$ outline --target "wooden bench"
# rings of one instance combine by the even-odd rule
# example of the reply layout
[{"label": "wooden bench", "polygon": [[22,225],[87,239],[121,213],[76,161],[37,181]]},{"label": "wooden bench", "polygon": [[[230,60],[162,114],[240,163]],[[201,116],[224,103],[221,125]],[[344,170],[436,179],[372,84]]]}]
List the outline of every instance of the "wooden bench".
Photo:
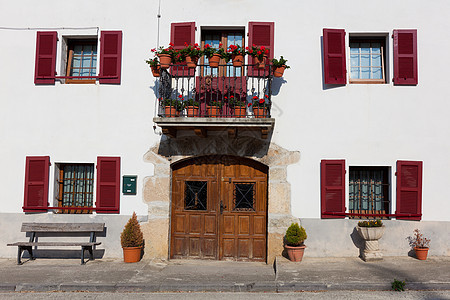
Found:
[{"label": "wooden bench", "polygon": [[[85,265],[84,256],[85,250],[89,251],[90,256],[90,260],[94,260],[94,246],[102,244],[100,242],[96,242],[96,232],[103,232],[105,224],[103,223],[23,223],[22,225],[21,232],[26,232],[31,234],[28,242],[19,242],[8,244],[6,246],[17,246],[18,248],[17,264],[22,265],[21,257],[24,250],[28,251],[31,260],[35,259],[32,248],[37,246],[54,247],[81,246],[81,264]],[[54,233],[55,235],[60,234],[72,234],[83,233],[85,234],[90,233],[90,238],[89,242],[63,242],[59,241],[53,242],[39,242],[38,237],[39,233]]]}]

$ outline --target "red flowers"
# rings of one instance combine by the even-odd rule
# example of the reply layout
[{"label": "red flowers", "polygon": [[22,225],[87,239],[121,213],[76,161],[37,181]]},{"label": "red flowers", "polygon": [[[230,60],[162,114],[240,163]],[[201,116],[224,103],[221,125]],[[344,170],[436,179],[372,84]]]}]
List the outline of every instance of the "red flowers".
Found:
[{"label": "red flowers", "polygon": [[182,98],[182,95],[177,96],[180,98]]},{"label": "red flowers", "polygon": [[151,52],[156,52],[156,48],[152,48],[154,49],[151,49]]},{"label": "red flowers", "polygon": [[210,48],[211,46],[209,44],[205,44],[204,48]]},{"label": "red flowers", "polygon": [[260,100],[259,98],[259,103],[261,104],[265,103],[265,101],[262,97]]},{"label": "red flowers", "polygon": [[248,103],[248,107],[252,106],[252,103]]},{"label": "red flowers", "polygon": [[259,98],[256,96],[253,97],[254,101],[255,100]]}]

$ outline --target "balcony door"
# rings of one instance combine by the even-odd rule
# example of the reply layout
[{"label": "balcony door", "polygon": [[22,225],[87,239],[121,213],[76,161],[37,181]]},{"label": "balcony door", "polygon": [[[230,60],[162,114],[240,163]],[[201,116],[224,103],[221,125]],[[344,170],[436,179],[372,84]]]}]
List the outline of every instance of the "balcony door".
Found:
[{"label": "balcony door", "polygon": [[249,159],[229,156],[206,156],[187,160],[175,164],[172,168],[172,197],[170,258],[190,258],[228,260],[261,261],[266,261],[267,209],[267,166]]}]

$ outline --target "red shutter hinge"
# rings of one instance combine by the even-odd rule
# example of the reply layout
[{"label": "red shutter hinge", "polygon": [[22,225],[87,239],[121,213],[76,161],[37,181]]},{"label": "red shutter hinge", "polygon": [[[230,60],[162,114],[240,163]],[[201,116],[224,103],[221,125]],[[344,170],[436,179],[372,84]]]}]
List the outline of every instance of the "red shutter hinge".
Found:
[{"label": "red shutter hinge", "polygon": [[392,33],[391,38],[394,38],[394,34],[393,35]]},{"label": "red shutter hinge", "polygon": [[195,25],[195,31],[197,31],[197,27]]},{"label": "red shutter hinge", "polygon": [[397,172],[395,172],[395,176],[397,176]]},{"label": "red shutter hinge", "polygon": [[249,32],[248,31],[247,36],[249,36]]}]

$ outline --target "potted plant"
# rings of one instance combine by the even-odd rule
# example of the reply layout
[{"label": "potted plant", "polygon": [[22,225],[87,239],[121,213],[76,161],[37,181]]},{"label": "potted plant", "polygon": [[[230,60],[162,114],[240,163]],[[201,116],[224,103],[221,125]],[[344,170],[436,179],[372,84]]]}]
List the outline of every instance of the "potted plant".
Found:
[{"label": "potted plant", "polygon": [[218,49],[217,52],[219,54],[220,58],[224,59],[225,63],[227,63],[231,60],[232,56],[231,53],[227,52],[223,47],[222,49],[222,44],[220,44],[221,48]]},{"label": "potted plant", "polygon": [[419,229],[415,229],[414,231],[414,235],[410,240],[410,244],[413,248],[415,252],[416,258],[420,260],[426,260],[429,248],[429,243],[430,245],[431,240],[423,236]]},{"label": "potted plant", "polygon": [[242,66],[244,63],[245,49],[238,45],[230,45],[228,51],[231,55],[232,60],[234,68],[235,67],[242,67]]},{"label": "potted plant", "polygon": [[231,94],[229,104],[232,109],[233,107],[233,111],[234,117],[238,118],[242,118],[246,116],[246,101],[244,100],[239,100],[237,99],[232,95]]},{"label": "potted plant", "polygon": [[284,246],[287,252],[288,256],[290,260],[295,262],[299,262],[303,259],[304,250],[306,247],[303,241],[307,239],[307,235],[305,229],[301,227],[296,223],[292,223],[287,230],[284,239],[285,244]]},{"label": "potted plant", "polygon": [[154,77],[160,77],[160,69],[161,69],[158,58],[156,55],[153,59],[146,60],[146,63],[148,63],[151,69],[152,73]]},{"label": "potted plant", "polygon": [[383,224],[381,220],[370,220],[368,221],[362,221],[358,222],[358,226],[356,228],[359,234],[364,241],[364,249],[362,255],[362,259],[365,261],[382,260],[382,253],[379,248],[378,240],[383,236],[385,230],[385,226]]},{"label": "potted plant", "polygon": [[173,44],[169,44],[170,46],[166,48],[165,48],[161,46],[158,50],[155,48],[151,50],[153,52],[159,57],[160,63],[161,68],[165,69],[169,68],[169,67],[172,62],[172,58],[174,50],[173,49]]},{"label": "potted plant", "polygon": [[194,68],[198,65],[197,64],[199,58],[202,54],[202,52],[200,48],[196,42],[193,46],[186,43],[185,44],[186,48],[183,49],[184,51],[186,63],[189,69],[190,68]]},{"label": "potted plant", "polygon": [[[267,116],[267,109],[268,105],[265,100],[264,98],[257,99],[259,98],[256,96],[253,97],[253,102],[248,104],[250,105],[248,106],[252,106],[254,118],[266,118]],[[268,97],[266,94],[266,98]]]},{"label": "potted plant", "polygon": [[165,116],[168,117],[178,117],[183,106],[181,101],[180,101],[176,99],[165,99],[161,100],[161,105],[164,106],[165,110]]},{"label": "potted plant", "polygon": [[128,221],[123,230],[121,234],[121,243],[123,250],[124,262],[129,263],[136,262],[140,261],[142,252],[143,244],[143,236],[135,211],[132,216]]},{"label": "potted plant", "polygon": [[272,68],[274,76],[275,77],[282,77],[285,69],[289,69],[291,67],[287,65],[286,64],[287,60],[284,59],[282,55],[279,60],[275,58],[271,60],[272,64]]},{"label": "potted plant", "polygon": [[188,99],[184,104],[185,109],[186,107],[186,112],[188,117],[194,117],[198,116],[199,104],[199,102],[191,98],[192,99]]},{"label": "potted plant", "polygon": [[217,49],[213,48],[211,45],[207,44],[205,44],[203,52],[204,56],[208,58],[209,66],[214,68],[218,67],[220,60],[220,54],[219,54]]},{"label": "potted plant", "polygon": [[220,116],[220,112],[222,108],[223,105],[221,101],[217,101],[213,100],[215,101],[210,101],[208,106],[207,107],[209,117],[215,117],[213,118]]},{"label": "potted plant", "polygon": [[248,54],[254,58],[254,63],[256,67],[261,69],[265,68],[265,61],[267,58],[269,54],[269,50],[264,47],[266,46],[263,46],[259,47],[254,44],[253,43],[252,47],[246,47],[247,53]]}]

